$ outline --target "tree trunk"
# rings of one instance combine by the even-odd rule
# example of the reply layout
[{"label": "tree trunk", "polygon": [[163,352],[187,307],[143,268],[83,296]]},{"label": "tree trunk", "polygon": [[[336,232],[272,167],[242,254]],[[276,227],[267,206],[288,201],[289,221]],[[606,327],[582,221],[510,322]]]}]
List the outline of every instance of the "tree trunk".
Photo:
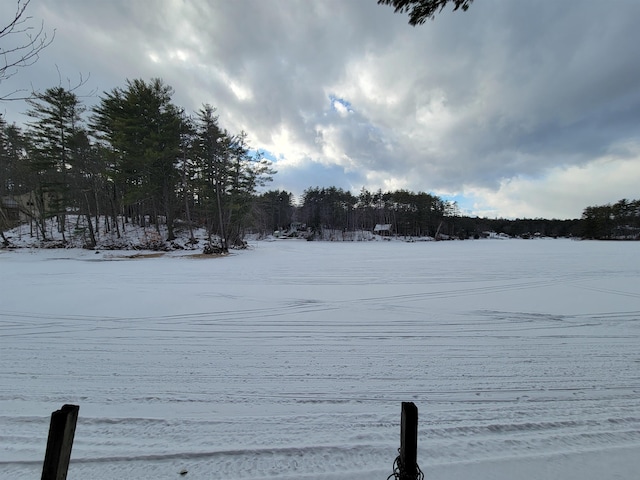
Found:
[{"label": "tree trunk", "polygon": [[8,225],[8,218],[0,204],[0,215],[2,222],[0,222],[0,237],[2,238],[2,242],[5,247],[9,246],[10,243],[6,237],[4,233],[4,225]]},{"label": "tree trunk", "polygon": [[227,240],[223,220],[223,213],[222,209],[221,200],[220,186],[219,182],[216,182],[216,192],[218,212],[219,222],[219,228],[221,243],[221,248],[223,252],[227,253],[228,249]]},{"label": "tree trunk", "polygon": [[196,241],[194,235],[193,227],[192,222],[190,210],[189,199],[190,195],[187,187],[186,174],[186,156],[183,160],[182,180],[184,187],[185,210],[186,220],[188,225],[190,236],[190,243],[195,245]]},{"label": "tree trunk", "polygon": [[87,206],[86,218],[90,236],[90,240],[91,244],[90,245],[92,248],[96,246],[97,243],[93,227],[90,209],[90,205],[89,201],[88,196],[85,191],[85,193],[84,194]]},{"label": "tree trunk", "polygon": [[173,211],[170,198],[169,190],[169,186],[165,183],[163,187],[163,192],[165,208],[165,217],[167,229],[167,241],[172,241],[176,239],[173,226]]}]

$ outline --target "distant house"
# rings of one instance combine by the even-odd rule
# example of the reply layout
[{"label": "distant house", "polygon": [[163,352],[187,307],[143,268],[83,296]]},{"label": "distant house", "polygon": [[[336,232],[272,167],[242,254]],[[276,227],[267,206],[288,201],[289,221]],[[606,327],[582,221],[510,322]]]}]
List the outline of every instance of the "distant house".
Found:
[{"label": "distant house", "polygon": [[[15,225],[20,223],[29,221],[29,218],[36,214],[37,207],[36,206],[35,192],[32,191],[18,195],[4,196],[0,199],[1,202],[0,206],[8,223]],[[52,199],[51,194],[46,193],[42,195],[41,202],[43,203],[44,211],[48,211]]]},{"label": "distant house", "polygon": [[289,232],[293,233],[296,232],[302,232],[306,231],[306,224],[299,222],[294,222],[296,221],[290,223]]},{"label": "distant house", "polygon": [[3,216],[2,220],[6,221],[9,225],[16,223],[20,221],[20,208],[18,203],[15,199],[11,197],[6,196],[1,198],[1,204]]},{"label": "distant house", "polygon": [[392,225],[390,224],[376,224],[374,228],[374,234],[375,234],[383,236],[390,236],[392,231]]}]

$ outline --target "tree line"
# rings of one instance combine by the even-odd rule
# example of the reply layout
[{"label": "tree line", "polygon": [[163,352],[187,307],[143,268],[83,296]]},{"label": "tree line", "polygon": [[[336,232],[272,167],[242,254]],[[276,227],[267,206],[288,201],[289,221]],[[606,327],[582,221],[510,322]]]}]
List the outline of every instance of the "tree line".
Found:
[{"label": "tree line", "polygon": [[590,206],[584,209],[582,217],[583,227],[583,237],[591,239],[605,239],[636,240],[640,239],[640,200],[632,200],[622,199],[614,204],[607,204],[599,206]]},{"label": "tree line", "polygon": [[416,193],[405,190],[398,190],[391,192],[376,191],[371,192],[363,187],[357,196],[336,187],[324,188],[314,187],[304,191],[298,208],[294,210],[297,219],[315,231],[322,228],[333,230],[352,231],[364,230],[373,231],[377,225],[387,225],[390,231],[397,235],[412,236],[434,236],[445,218],[455,214],[455,205],[429,193],[421,192]]},{"label": "tree line", "polygon": [[284,191],[270,191],[257,197],[264,222],[255,226],[260,231],[283,230],[293,223],[297,225],[302,224],[312,233],[326,229],[350,232],[361,230],[373,231],[377,225],[389,225],[389,234],[410,237],[456,238],[460,239],[479,238],[491,231],[511,237],[530,238],[539,236],[607,240],[640,240],[640,200],[621,200],[614,204],[585,207],[581,218],[569,219],[521,218],[512,219],[475,217],[462,215],[456,202],[449,202],[429,193],[400,190],[389,192],[378,191],[371,192],[363,187],[357,196],[336,187],[323,188],[315,187],[306,189],[296,205],[291,193]]},{"label": "tree line", "polygon": [[[205,226],[210,238],[215,234],[225,251],[230,244],[241,240],[251,220],[256,190],[265,185],[274,173],[270,163],[248,145],[246,132],[233,133],[221,127],[214,107],[207,104],[191,115],[172,102],[173,89],[160,79],[127,81],[125,86],[104,93],[97,105],[88,112],[74,90],[58,87],[50,88],[29,98],[26,129],[7,124],[0,116],[0,196],[20,200],[14,203],[33,224],[37,235],[46,240],[45,220],[54,216],[63,239],[69,214],[86,218],[89,245],[96,245],[99,228],[118,235],[128,222],[140,225],[166,225],[166,241],[174,240],[176,220],[183,220],[191,229],[195,225]],[[8,224],[7,205],[0,202],[0,223]]]},{"label": "tree line", "polygon": [[[292,224],[303,227],[310,236],[326,229],[345,232],[372,231],[380,224],[390,234],[411,237],[469,238],[490,231],[516,236],[540,235],[602,239],[637,238],[640,230],[640,201],[621,200],[612,205],[586,207],[581,219],[569,220],[520,219],[512,220],[475,218],[462,215],[455,202],[448,202],[432,194],[405,190],[371,192],[364,188],[357,194],[334,187],[309,187],[297,200],[291,192],[264,189],[275,173],[270,162],[248,145],[246,132],[233,133],[221,127],[214,106],[206,104],[190,115],[172,102],[173,89],[158,78],[147,82],[137,79],[103,94],[96,106],[88,110],[73,89],[54,87],[27,99],[29,120],[23,128],[0,119],[0,240],[8,244],[3,232],[15,223],[15,209],[28,218],[35,236],[47,241],[46,221],[54,217],[61,236],[71,230],[68,220],[82,218],[88,247],[95,245],[104,232],[119,238],[128,224],[155,227],[160,242],[172,241],[176,235],[175,228],[187,229],[191,240],[195,243],[194,228],[205,227],[210,243],[215,237],[223,251],[242,242],[246,232],[267,234],[289,229]],[[165,238],[160,238],[160,226],[164,226]]]},{"label": "tree line", "polygon": [[156,227],[159,236],[162,225],[167,236],[161,242],[175,239],[175,227],[188,228],[192,241],[194,227],[205,227],[210,240],[215,236],[223,250],[241,242],[247,231],[266,233],[286,229],[295,221],[315,233],[323,230],[373,230],[376,224],[392,225],[395,233],[415,236],[434,235],[440,230],[444,218],[455,214],[454,205],[428,193],[400,190],[393,192],[370,192],[363,188],[358,196],[336,187],[307,189],[297,201],[289,191],[268,191],[260,193],[275,173],[270,162],[248,145],[246,132],[234,134],[221,127],[214,107],[207,104],[191,115],[172,102],[173,90],[160,79],[144,80],[136,79],[102,94],[95,108],[87,109],[73,88],[53,87],[28,99],[27,122],[23,129],[0,118],[0,232],[13,225],[6,199],[10,199],[32,226],[33,234],[44,240],[48,240],[47,220],[54,218],[64,243],[69,219],[84,219],[87,246],[97,245],[101,231],[120,237],[127,224]]}]

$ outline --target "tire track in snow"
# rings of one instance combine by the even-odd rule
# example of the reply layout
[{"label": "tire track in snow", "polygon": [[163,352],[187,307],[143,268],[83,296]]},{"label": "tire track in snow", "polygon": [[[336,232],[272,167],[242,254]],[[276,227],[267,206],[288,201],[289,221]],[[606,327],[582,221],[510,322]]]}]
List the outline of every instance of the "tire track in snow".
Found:
[{"label": "tire track in snow", "polygon": [[[137,293],[130,298],[136,301],[175,294],[181,276],[196,292],[178,309],[122,316],[65,315],[4,311],[0,315],[0,334],[26,334],[3,338],[3,360],[0,364],[0,478],[34,478],[38,473],[48,429],[48,412],[64,403],[79,403],[82,411],[73,454],[84,461],[72,463],[71,478],[177,478],[182,467],[190,471],[187,478],[208,479],[215,473],[224,478],[360,479],[387,478],[398,446],[399,401],[415,401],[421,409],[419,453],[421,468],[504,456],[509,459],[639,445],[640,367],[637,297],[614,294],[635,288],[608,279],[625,274],[624,269],[589,267],[570,275],[554,275],[555,263],[524,258],[493,270],[498,254],[482,261],[452,258],[439,262],[441,273],[419,273],[431,266],[408,257],[397,262],[394,256],[372,263],[351,251],[337,260],[346,263],[344,276],[331,258],[315,271],[299,273],[305,255],[274,257],[276,268],[257,271],[247,263],[226,272],[231,285],[185,269],[162,275],[129,272],[125,279]],[[567,298],[559,315],[547,294],[579,292],[585,281],[613,300],[590,309]],[[537,303],[532,307],[511,303],[517,292],[529,292]],[[371,279],[385,264],[393,270]],[[429,309],[434,303],[442,307],[435,315]],[[462,268],[448,268],[458,260]]]}]

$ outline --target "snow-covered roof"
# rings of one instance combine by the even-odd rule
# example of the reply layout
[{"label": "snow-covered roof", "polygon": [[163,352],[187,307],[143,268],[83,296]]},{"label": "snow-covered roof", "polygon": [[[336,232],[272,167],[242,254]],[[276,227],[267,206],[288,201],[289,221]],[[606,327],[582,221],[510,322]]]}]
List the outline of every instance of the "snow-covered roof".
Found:
[{"label": "snow-covered roof", "polygon": [[390,231],[391,229],[391,224],[376,224],[374,228],[374,232],[385,231]]}]

